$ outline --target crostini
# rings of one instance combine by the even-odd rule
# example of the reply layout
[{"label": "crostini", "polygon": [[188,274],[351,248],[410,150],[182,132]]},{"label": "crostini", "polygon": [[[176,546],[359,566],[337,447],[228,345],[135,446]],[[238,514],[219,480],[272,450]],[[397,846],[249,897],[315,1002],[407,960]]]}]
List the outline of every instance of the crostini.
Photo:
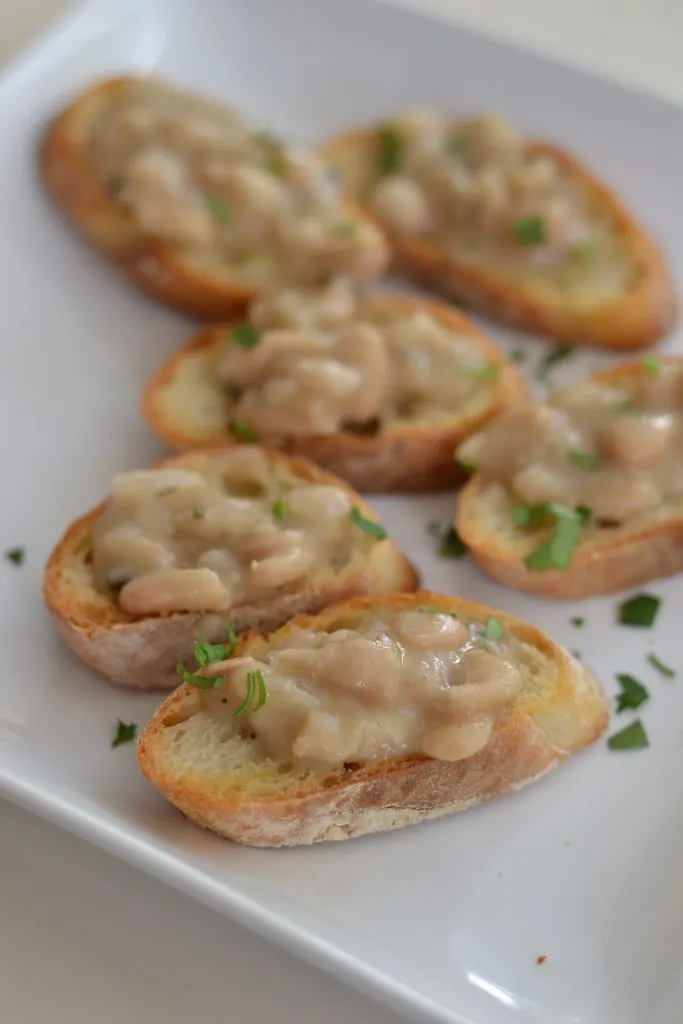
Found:
[{"label": "crostini", "polygon": [[461,492],[455,524],[460,536],[484,571],[513,588],[555,598],[580,598],[609,593],[683,570],[683,356],[649,357],[592,375],[585,381],[556,391],[543,405],[522,405],[505,413],[481,433],[471,437],[458,449],[458,458],[475,472]]},{"label": "crostini", "polygon": [[306,457],[344,478],[361,491],[425,491],[454,485],[464,477],[453,457],[454,447],[503,409],[519,400],[527,392],[520,376],[491,341],[460,314],[445,304],[378,293],[358,299],[347,282],[337,281],[323,291],[285,291],[273,294],[250,307],[249,320],[207,329],[188,342],[153,376],[143,396],[143,413],[151,428],[172,446],[183,449],[218,446],[258,439],[268,446]]},{"label": "crostini", "polygon": [[276,286],[320,283],[341,274],[366,282],[380,276],[388,263],[388,249],[382,233],[367,218],[341,200],[323,164],[309,151],[287,147],[281,140],[257,128],[225,104],[185,92],[156,79],[124,76],[97,83],[78,96],[49,126],[40,147],[40,169],[51,195],[83,233],[118,264],[129,278],[157,300],[203,319],[220,319],[241,312],[256,295]]},{"label": "crostini", "polygon": [[312,616],[301,616],[267,637],[248,635],[230,657],[209,658],[203,645],[197,647],[198,670],[182,669],[189,680],[166,700],[140,735],[138,764],[156,788],[191,820],[233,841],[256,846],[294,846],[399,828],[512,793],[535,780],[602,734],[608,722],[608,705],[596,677],[538,629],[510,616],[462,599],[426,593],[350,600]]},{"label": "crostini", "polygon": [[65,640],[83,660],[113,682],[149,689],[170,688],[177,682],[176,663],[191,654],[194,640],[229,644],[233,635],[251,628],[271,630],[301,611],[316,611],[351,595],[416,589],[418,577],[366,504],[346,484],[309,463],[251,445],[222,452],[194,452],[166,460],[154,469],[124,473],[114,479],[108,500],[73,522],[51,555],[46,568],[44,591],[47,604]]},{"label": "crostini", "polygon": [[319,153],[337,176],[347,196],[361,205],[386,232],[394,248],[396,270],[428,288],[503,323],[568,343],[632,351],[650,346],[671,330],[678,312],[673,283],[661,252],[613,191],[569,153],[546,142],[525,140],[512,126],[495,114],[454,121],[429,110],[408,110],[383,123],[338,136],[320,147]]}]

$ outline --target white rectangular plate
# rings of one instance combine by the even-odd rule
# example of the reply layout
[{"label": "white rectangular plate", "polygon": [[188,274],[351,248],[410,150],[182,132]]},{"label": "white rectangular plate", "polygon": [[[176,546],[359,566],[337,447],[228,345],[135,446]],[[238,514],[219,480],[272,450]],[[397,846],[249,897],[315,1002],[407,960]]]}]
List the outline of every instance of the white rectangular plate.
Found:
[{"label": "white rectangular plate", "polygon": [[[414,102],[450,109],[500,108],[530,133],[557,138],[581,154],[617,187],[663,242],[677,272],[683,267],[683,114],[681,110],[374,0],[233,0],[99,0],[67,20],[0,81],[0,273],[3,327],[0,420],[5,478],[0,547],[27,546],[26,566],[0,565],[2,672],[0,683],[0,788],[4,794],[150,871],[420,1020],[486,1024],[678,1024],[683,1017],[683,886],[683,660],[681,656],[680,577],[650,586],[665,601],[655,629],[646,631],[615,626],[615,598],[584,602],[581,631],[568,623],[578,605],[548,604],[507,591],[483,577],[471,563],[438,561],[425,527],[430,519],[449,520],[455,497],[377,500],[378,511],[434,588],[469,596],[527,617],[582,655],[612,690],[615,672],[631,672],[646,681],[654,697],[643,712],[652,747],[643,752],[614,754],[601,743],[521,795],[452,818],[384,836],[294,851],[266,852],[232,847],[189,825],[154,793],[136,771],[133,748],[108,749],[116,718],[144,722],[156,699],[112,689],[70,658],[50,626],[40,596],[42,564],[65,524],[104,495],[111,473],[146,464],[161,453],[138,414],[141,383],[189,332],[190,324],[142,299],[64,225],[40,190],[33,159],[40,126],[61,101],[95,77],[124,69],[151,71],[222,95],[278,129],[307,142]],[[664,681],[645,661],[650,648],[679,670],[679,681]],[[577,378],[599,360],[584,355],[565,367],[563,380]],[[541,343],[526,341],[530,367],[544,350]]]}]

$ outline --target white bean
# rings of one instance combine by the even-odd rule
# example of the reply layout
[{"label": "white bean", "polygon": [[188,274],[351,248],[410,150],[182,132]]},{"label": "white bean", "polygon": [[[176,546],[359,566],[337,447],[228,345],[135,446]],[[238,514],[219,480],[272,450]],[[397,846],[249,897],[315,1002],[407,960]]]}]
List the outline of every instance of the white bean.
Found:
[{"label": "white bean", "polygon": [[491,718],[483,719],[465,723],[454,723],[449,725],[436,727],[424,735],[422,742],[422,750],[428,757],[453,762],[465,759],[474,755],[484,748],[490,740],[493,728]]},{"label": "white bean", "polygon": [[411,235],[420,235],[428,232],[434,228],[434,220],[428,198],[420,186],[411,179],[402,177],[388,177],[379,182],[375,190],[372,199],[372,209],[379,219],[390,228],[402,234]]},{"label": "white bean", "polygon": [[446,650],[457,650],[470,640],[469,630],[464,624],[446,613],[411,611],[397,615],[394,625],[397,638],[409,648],[423,650],[441,651]]},{"label": "white bean", "polygon": [[258,561],[252,561],[250,568],[250,577],[252,585],[258,589],[272,590],[299,580],[308,573],[314,564],[315,558],[313,552],[300,548],[294,548],[281,554],[276,554]]},{"label": "white bean", "polygon": [[348,421],[364,422],[379,414],[391,384],[391,364],[385,339],[381,331],[371,324],[358,323],[348,328],[337,345],[337,356],[356,368],[362,375],[362,380],[352,399],[345,407],[345,416]]},{"label": "white bean", "polygon": [[119,599],[122,609],[132,615],[144,615],[163,614],[179,611],[188,611],[206,612],[223,610],[229,607],[231,602],[230,595],[216,573],[206,568],[178,569],[140,577],[126,584],[121,591]]}]

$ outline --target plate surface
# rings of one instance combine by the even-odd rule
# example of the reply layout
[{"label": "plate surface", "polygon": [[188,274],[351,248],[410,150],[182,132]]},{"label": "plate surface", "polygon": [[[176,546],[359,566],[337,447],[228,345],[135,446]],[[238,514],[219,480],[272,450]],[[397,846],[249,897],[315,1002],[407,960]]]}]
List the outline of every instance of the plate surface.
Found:
[{"label": "plate surface", "polygon": [[[157,699],[113,690],[70,658],[53,632],[39,596],[43,563],[66,523],[101,497],[113,472],[146,464],[162,453],[138,415],[140,384],[187,335],[190,324],[139,297],[65,226],[41,192],[34,168],[34,150],[41,124],[60,102],[95,77],[124,69],[154,71],[225,97],[281,131],[307,142],[406,104],[431,103],[447,109],[500,108],[532,134],[555,137],[581,154],[620,190],[664,244],[676,271],[683,269],[683,208],[680,202],[680,169],[683,165],[683,113],[678,109],[375,0],[250,0],[250,4],[217,0],[99,0],[67,19],[0,81],[0,177],[0,278],[4,298],[0,422],[7,487],[2,504],[0,548],[26,545],[26,566],[0,565],[1,635],[5,669],[0,680],[0,792],[137,864],[420,1020],[488,1024],[678,1024],[683,1016],[683,887],[683,661],[680,634],[680,578],[648,587],[665,600],[655,630],[629,630],[615,626],[615,598],[582,603],[583,630],[569,625],[577,604],[545,604],[500,588],[467,563],[437,560],[427,522],[450,519],[454,497],[377,500],[376,507],[433,588],[469,596],[529,618],[585,658],[612,691],[615,672],[631,671],[649,686],[653,697],[643,714],[652,744],[647,751],[615,755],[601,743],[541,783],[506,801],[402,832],[297,851],[253,851],[230,846],[186,824],[137,774],[132,747],[108,749],[116,718],[143,723]],[[554,385],[580,376],[604,359],[581,355],[553,377]],[[679,682],[663,680],[644,660],[651,649],[679,670]],[[522,339],[531,368],[545,349],[540,343]],[[519,336],[495,330],[503,344],[519,346]]]}]

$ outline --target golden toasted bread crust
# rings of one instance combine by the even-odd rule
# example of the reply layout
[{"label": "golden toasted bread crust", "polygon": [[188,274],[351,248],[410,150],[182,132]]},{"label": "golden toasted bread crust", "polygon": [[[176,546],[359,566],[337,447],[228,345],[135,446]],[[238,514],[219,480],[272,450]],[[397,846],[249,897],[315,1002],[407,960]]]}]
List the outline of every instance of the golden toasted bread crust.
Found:
[{"label": "golden toasted bread crust", "polygon": [[[92,125],[106,105],[132,82],[146,80],[133,76],[120,76],[97,83],[81,94],[50,123],[41,141],[39,153],[39,167],[51,196],[86,237],[114,260],[124,274],[150,296],[166,305],[198,318],[211,321],[238,315],[258,296],[259,290],[237,281],[203,273],[200,268],[185,261],[180,250],[144,233],[135,219],[125,208],[110,197],[96,173],[88,154],[88,141]],[[349,206],[356,217],[361,215]]]},{"label": "golden toasted bread crust", "polygon": [[[567,758],[569,754],[595,741],[607,727],[610,712],[603,692],[596,678],[538,629],[511,616],[463,599],[424,592],[418,594],[353,600],[328,609],[314,618],[304,616],[277,631],[278,638],[297,627],[324,628],[348,612],[378,607],[405,608],[423,604],[456,612],[464,621],[485,622],[492,614],[522,641],[539,649],[556,666],[556,681],[546,698],[527,700],[513,707],[498,725],[489,744],[475,756],[453,763],[422,757],[399,758],[372,765],[321,776],[319,787],[256,798],[242,791],[231,791],[228,778],[203,776],[200,772],[175,772],[164,757],[161,737],[166,726],[190,716],[195,700],[191,687],[183,685],[163,703],[141,734],[138,746],[138,764],[156,788],[192,821],[227,838],[248,845],[279,847],[350,838],[364,834],[394,829],[461,810],[513,792],[534,781]],[[258,654],[274,638],[247,637],[238,652]]]},{"label": "golden toasted bread crust", "polygon": [[[328,605],[358,594],[397,590],[414,590],[420,581],[417,572],[389,539],[376,542],[363,562],[354,564],[337,577],[323,581],[310,581],[298,589],[283,588],[266,601],[238,606],[223,614],[177,613],[145,617],[132,617],[108,596],[96,590],[88,567],[92,549],[92,526],[104,509],[104,502],[72,523],[56,546],[47,563],[44,580],[44,598],[62,636],[81,659],[115,683],[146,689],[172,689],[177,683],[176,663],[191,656],[193,644],[201,632],[211,643],[225,639],[227,620],[231,620],[237,633],[252,629],[268,631],[276,628],[295,614],[320,610]],[[373,512],[347,485],[306,461],[271,452],[270,457],[312,483],[325,483],[344,488],[365,517],[377,519]],[[159,466],[196,466],[196,456],[210,453],[190,453],[164,460]]]},{"label": "golden toasted bread crust", "polygon": [[[482,474],[475,473],[461,491],[454,525],[475,560],[490,576],[515,589],[557,599],[574,599],[612,593],[656,579],[675,574],[683,570],[683,515],[674,515],[666,519],[656,519],[646,526],[630,531],[626,528],[605,531],[605,541],[579,545],[568,568],[563,571],[538,572],[528,569],[524,561],[499,538],[483,527],[485,518],[481,513],[486,505],[490,484]],[[647,372],[640,362],[633,362],[590,375],[589,380],[607,385],[617,385]],[[663,364],[683,364],[683,357],[671,356],[662,358]]]},{"label": "golden toasted bread crust", "polygon": [[[619,351],[631,351],[650,347],[672,330],[678,317],[678,302],[673,281],[661,251],[612,190],[569,153],[548,143],[531,141],[527,146],[533,155],[548,155],[583,183],[609,211],[633,257],[637,269],[632,285],[622,297],[585,309],[533,292],[525,292],[493,269],[473,265],[444,254],[429,244],[393,233],[380,225],[391,242],[394,253],[394,270],[420,285],[502,323],[533,333],[576,345],[587,345]],[[348,148],[367,147],[370,154],[376,143],[376,132],[361,128],[333,138],[319,148],[320,157],[333,165]]]},{"label": "golden toasted bread crust", "polygon": [[[347,433],[328,436],[292,437],[268,436],[262,440],[268,447],[310,459],[323,468],[343,478],[361,492],[423,492],[451,487],[462,482],[466,476],[452,454],[460,443],[507,407],[527,397],[527,387],[522,377],[507,361],[491,340],[460,313],[440,302],[387,295],[384,301],[407,314],[425,312],[453,331],[476,340],[484,358],[500,368],[500,377],[489,404],[476,415],[456,416],[437,424],[417,424],[391,428],[371,437]],[[143,415],[153,431],[173,447],[184,450],[196,448],[223,448],[237,443],[227,430],[219,435],[191,435],[175,420],[164,399],[166,391],[184,361],[224,343],[226,329],[224,325],[207,329],[194,336],[157,371],[145,388],[142,403]],[[216,392],[223,386],[216,381]]]}]

